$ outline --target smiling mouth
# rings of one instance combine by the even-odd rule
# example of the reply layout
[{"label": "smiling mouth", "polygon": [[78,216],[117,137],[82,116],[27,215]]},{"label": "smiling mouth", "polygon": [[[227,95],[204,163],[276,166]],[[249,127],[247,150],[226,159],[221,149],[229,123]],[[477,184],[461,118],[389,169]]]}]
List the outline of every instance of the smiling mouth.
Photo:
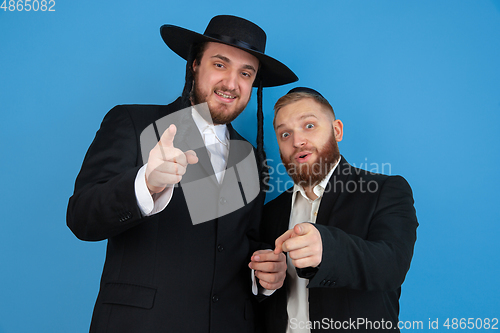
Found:
[{"label": "smiling mouth", "polygon": [[222,92],[218,91],[214,91],[215,94],[223,98],[230,99],[235,99],[236,97],[237,96],[228,95]]}]

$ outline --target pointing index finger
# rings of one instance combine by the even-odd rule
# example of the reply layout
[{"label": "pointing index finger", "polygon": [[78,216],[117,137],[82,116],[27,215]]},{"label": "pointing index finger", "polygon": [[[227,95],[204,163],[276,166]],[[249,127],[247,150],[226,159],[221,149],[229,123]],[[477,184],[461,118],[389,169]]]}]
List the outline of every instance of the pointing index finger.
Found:
[{"label": "pointing index finger", "polygon": [[291,230],[288,230],[280,236],[275,240],[275,248],[274,253],[277,254],[282,253],[280,252],[285,252],[282,247],[282,245],[287,239],[291,238],[293,233],[293,229],[289,229]]}]

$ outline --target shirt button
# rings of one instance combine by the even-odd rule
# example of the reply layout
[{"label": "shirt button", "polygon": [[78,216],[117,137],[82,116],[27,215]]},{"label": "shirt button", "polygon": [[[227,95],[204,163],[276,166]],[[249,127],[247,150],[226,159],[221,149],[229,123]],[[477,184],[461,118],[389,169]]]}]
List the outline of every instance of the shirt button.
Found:
[{"label": "shirt button", "polygon": [[222,205],[226,203],[228,201],[223,197],[221,197],[219,201],[220,201],[220,205],[221,203]]},{"label": "shirt button", "polygon": [[215,295],[212,297],[212,301],[215,303],[219,301],[219,299],[217,295]]},{"label": "shirt button", "polygon": [[220,252],[224,251],[224,247],[220,244],[217,246],[217,250]]}]

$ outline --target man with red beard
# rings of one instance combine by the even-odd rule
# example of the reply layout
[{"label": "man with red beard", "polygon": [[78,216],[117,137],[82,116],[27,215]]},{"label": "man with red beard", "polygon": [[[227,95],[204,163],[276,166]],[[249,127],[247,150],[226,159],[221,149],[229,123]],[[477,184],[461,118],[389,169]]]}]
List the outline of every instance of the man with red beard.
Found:
[{"label": "man with red beard", "polygon": [[[350,166],[340,154],[337,143],[343,139],[343,123],[336,118],[332,107],[321,94],[311,88],[295,88],[276,102],[274,125],[282,161],[295,184],[293,188],[283,193],[265,206],[261,230],[267,243],[275,244],[275,253],[287,253],[287,275],[284,286],[276,291],[264,301],[267,331],[277,333],[294,332],[347,331],[374,332],[385,331],[398,332],[399,298],[403,281],[410,266],[418,225],[413,202],[412,191],[403,177],[375,174]],[[251,266],[258,261],[259,251],[252,258]]]},{"label": "man with red beard", "polygon": [[[258,236],[264,200],[264,154],[262,144],[262,88],[282,85],[296,81],[297,77],[287,66],[265,54],[266,35],[262,29],[253,23],[238,17],[223,15],[212,18],[203,35],[169,24],[160,28],[162,39],[173,51],[186,60],[186,79],[182,96],[169,105],[123,105],[115,107],[106,115],[85,158],[68,205],[67,224],[78,238],[88,241],[107,240],[106,259],[90,328],[90,332],[151,332],[254,332],[257,324],[254,314],[255,297],[252,293],[252,276],[247,264],[253,252],[260,247]],[[230,123],[246,108],[253,88],[258,88],[258,131],[257,150],[236,132]],[[282,285],[286,269],[285,256],[268,251],[263,253],[259,268],[259,285],[267,289],[276,289]]]}]

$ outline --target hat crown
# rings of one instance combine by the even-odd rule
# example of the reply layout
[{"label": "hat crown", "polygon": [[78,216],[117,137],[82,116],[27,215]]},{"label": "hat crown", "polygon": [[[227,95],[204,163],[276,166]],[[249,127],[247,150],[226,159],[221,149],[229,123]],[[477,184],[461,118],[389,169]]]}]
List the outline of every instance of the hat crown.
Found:
[{"label": "hat crown", "polygon": [[264,53],[266,44],[266,34],[259,26],[245,19],[239,17],[228,15],[218,15],[211,19],[204,33],[205,36],[221,40],[223,42],[251,49],[259,52]]}]

